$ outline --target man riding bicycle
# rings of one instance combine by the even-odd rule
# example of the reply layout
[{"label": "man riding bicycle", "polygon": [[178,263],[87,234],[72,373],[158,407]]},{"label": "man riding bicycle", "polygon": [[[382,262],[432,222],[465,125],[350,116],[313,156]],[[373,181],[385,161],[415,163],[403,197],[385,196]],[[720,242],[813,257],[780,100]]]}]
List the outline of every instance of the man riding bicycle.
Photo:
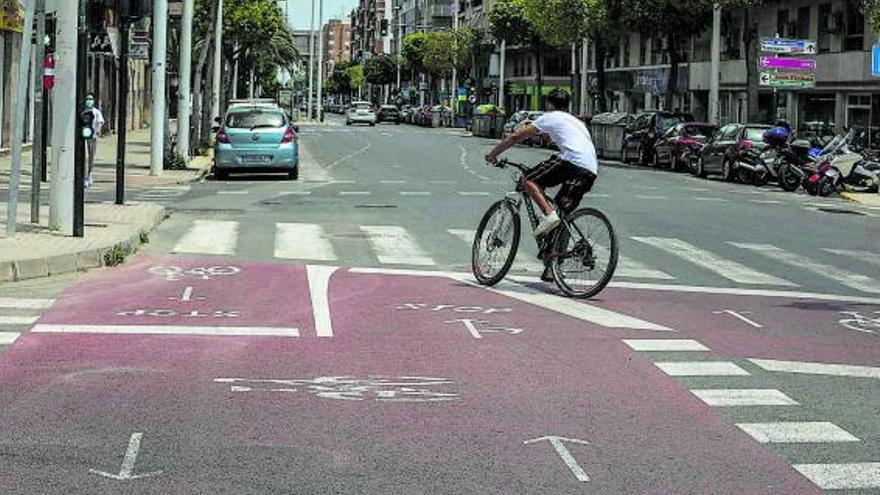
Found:
[{"label": "man riding bicycle", "polygon": [[496,163],[500,155],[516,144],[540,134],[547,134],[559,148],[560,153],[530,169],[526,174],[524,185],[529,195],[545,215],[533,233],[537,237],[549,233],[561,223],[559,215],[544,194],[544,189],[562,185],[556,196],[556,204],[567,213],[574,211],[585,194],[590,191],[597,177],[598,163],[594,146],[589,133],[584,123],[566,111],[569,105],[569,95],[563,90],[557,89],[550,92],[547,98],[548,111],[529,125],[523,127],[497,145],[486,157],[487,162]]}]

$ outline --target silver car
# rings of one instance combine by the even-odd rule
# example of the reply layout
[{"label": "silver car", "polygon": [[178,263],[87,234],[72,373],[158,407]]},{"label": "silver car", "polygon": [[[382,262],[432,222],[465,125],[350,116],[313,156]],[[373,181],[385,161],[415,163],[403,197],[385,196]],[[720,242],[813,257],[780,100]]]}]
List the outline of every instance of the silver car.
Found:
[{"label": "silver car", "polygon": [[377,122],[377,116],[371,103],[361,101],[359,102],[353,102],[350,107],[346,116],[346,125],[351,125],[357,123],[365,123],[371,126],[375,126]]},{"label": "silver car", "polygon": [[239,106],[229,110],[216,136],[214,160],[214,176],[221,181],[231,172],[249,173],[260,172],[286,173],[291,180],[298,180],[298,146],[296,130],[282,109],[263,106]]}]

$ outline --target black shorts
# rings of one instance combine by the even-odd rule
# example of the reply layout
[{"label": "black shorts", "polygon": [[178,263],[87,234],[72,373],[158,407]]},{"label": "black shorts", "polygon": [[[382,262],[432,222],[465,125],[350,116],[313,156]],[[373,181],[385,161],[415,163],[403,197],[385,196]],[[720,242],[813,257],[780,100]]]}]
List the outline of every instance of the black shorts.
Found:
[{"label": "black shorts", "polygon": [[555,203],[567,213],[571,213],[580,203],[584,195],[591,190],[597,177],[593,172],[561,159],[556,155],[529,170],[526,174],[527,179],[537,184],[544,189],[562,185],[555,197]]}]

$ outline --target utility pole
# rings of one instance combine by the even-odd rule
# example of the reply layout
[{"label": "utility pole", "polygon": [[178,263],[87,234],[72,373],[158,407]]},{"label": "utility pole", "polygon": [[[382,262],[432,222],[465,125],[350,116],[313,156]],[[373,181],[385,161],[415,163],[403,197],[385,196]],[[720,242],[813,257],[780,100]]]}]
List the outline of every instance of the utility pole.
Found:
[{"label": "utility pole", "polygon": [[153,20],[152,85],[151,151],[151,175],[156,176],[162,175],[164,168],[165,130],[166,128],[166,69],[167,34],[168,16],[168,0],[153,0]]},{"label": "utility pole", "polygon": [[116,172],[116,205],[124,205],[125,183],[125,160],[127,125],[127,117],[129,82],[129,37],[130,21],[126,12],[121,15],[119,20],[120,26],[120,54],[118,70],[119,82],[118,86],[119,90],[119,110],[117,114],[117,149]]},{"label": "utility pole", "polygon": [[190,155],[190,123],[192,108],[191,88],[192,56],[194,4],[194,0],[183,0],[183,7],[180,43],[180,62],[178,112],[178,125],[177,129],[178,139],[178,150],[188,164]]},{"label": "utility pole", "polygon": [[720,5],[716,3],[713,8],[713,17],[711,47],[710,78],[710,86],[708,106],[708,119],[709,123],[718,125],[719,121],[719,105],[720,65],[720,38],[721,10]]},{"label": "utility pole", "polygon": [[323,48],[324,43],[323,30],[323,0],[318,0],[318,19],[320,38],[318,48],[317,83],[317,96],[316,100],[317,106],[317,120],[321,123],[323,120],[323,79],[324,69],[323,65],[324,61],[323,59],[324,55]]},{"label": "utility pole", "polygon": [[503,109],[505,105],[505,80],[506,58],[506,40],[502,39],[501,43],[500,62],[499,75],[498,106]]},{"label": "utility pole", "polygon": [[459,18],[458,12],[459,0],[452,0],[453,18],[453,30],[455,42],[452,63],[453,61],[452,74],[452,87],[451,92],[452,96],[453,126],[455,126],[458,115],[458,110],[459,106],[458,101],[458,78],[457,67],[458,61],[457,57],[459,52],[458,47],[458,40]]},{"label": "utility pole", "polygon": [[397,24],[397,60],[396,83],[398,94],[402,96],[401,85],[401,67],[402,49],[403,37],[402,33],[403,25],[400,18],[400,13],[402,9],[401,4],[394,7],[396,12]]},{"label": "utility pole", "polygon": [[307,104],[308,120],[312,120],[313,116],[313,100],[314,63],[315,65],[314,48],[315,41],[314,39],[315,31],[314,27],[315,19],[315,0],[311,0],[311,15],[309,37],[309,66],[308,75],[309,79]]},{"label": "utility pole", "polygon": [[588,115],[588,102],[589,98],[588,89],[588,68],[589,40],[588,38],[584,38],[582,45],[581,56],[581,68],[580,89],[580,109],[582,115]]},{"label": "utility pole", "polygon": [[38,224],[40,220],[41,179],[46,165],[43,151],[46,138],[45,129],[45,96],[46,92],[43,85],[43,74],[42,65],[45,57],[46,19],[46,0],[36,0],[35,6],[36,32],[36,51],[34,59],[35,65],[33,84],[33,99],[34,103],[35,133],[32,151],[32,170],[31,223]]},{"label": "utility pole", "polygon": [[[78,123],[87,91],[88,37],[87,12],[88,0],[79,0],[79,7],[77,29],[75,109]],[[73,237],[84,237],[84,178],[87,168],[85,147],[86,141],[81,128],[77,124],[75,136],[75,159],[73,193],[74,202],[73,209]]]},{"label": "utility pole", "polygon": [[223,17],[223,0],[217,0],[218,4],[217,16],[217,20],[215,28],[214,51],[214,57],[212,99],[212,118],[215,119],[221,117],[221,85],[223,57],[222,58]]},{"label": "utility pole", "polygon": [[32,33],[34,14],[34,0],[25,0],[25,15],[20,52],[20,56],[18,80],[18,86],[14,91],[12,108],[14,109],[14,124],[12,150],[12,160],[10,182],[9,200],[7,212],[7,236],[11,238],[15,236],[17,225],[18,201],[20,182],[22,151],[22,142],[24,137],[25,121],[28,85],[30,53],[30,40]]},{"label": "utility pole", "polygon": [[75,172],[76,120],[78,109],[76,97],[76,58],[78,11],[78,1],[57,2],[56,19],[56,85],[54,89],[51,147],[52,153],[51,168],[52,186],[50,190],[50,216],[49,227],[69,235],[73,230],[74,179]]}]

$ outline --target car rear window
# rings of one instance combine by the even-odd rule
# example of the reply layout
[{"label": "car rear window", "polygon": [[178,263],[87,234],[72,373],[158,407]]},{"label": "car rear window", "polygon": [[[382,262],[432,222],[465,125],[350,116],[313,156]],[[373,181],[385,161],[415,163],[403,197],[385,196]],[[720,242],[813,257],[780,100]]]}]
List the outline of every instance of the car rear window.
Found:
[{"label": "car rear window", "polygon": [[756,128],[750,127],[746,128],[745,139],[752,142],[761,142],[765,133],[770,129],[768,128]]},{"label": "car rear window", "polygon": [[358,110],[369,110],[371,109],[371,105],[367,104],[357,104],[353,105],[353,107]]},{"label": "car rear window", "polygon": [[682,135],[692,137],[704,137],[711,136],[714,132],[716,128],[713,126],[705,126],[689,125],[683,127]]},{"label": "car rear window", "polygon": [[226,127],[231,128],[276,128],[285,126],[285,119],[283,114],[279,112],[271,112],[256,110],[243,112],[235,112],[228,115],[226,123]]},{"label": "car rear window", "polygon": [[657,124],[658,128],[661,132],[665,132],[667,130],[671,127],[684,122],[684,118],[680,116],[672,115],[668,115],[658,114],[657,119]]}]

